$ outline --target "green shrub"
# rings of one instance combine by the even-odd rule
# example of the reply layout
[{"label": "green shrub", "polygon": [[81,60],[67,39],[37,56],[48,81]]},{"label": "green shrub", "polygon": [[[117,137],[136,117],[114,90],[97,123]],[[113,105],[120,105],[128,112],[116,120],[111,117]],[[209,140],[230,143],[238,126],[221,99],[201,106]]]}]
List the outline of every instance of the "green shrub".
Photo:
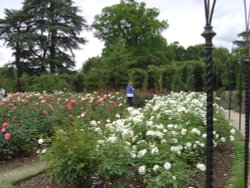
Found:
[{"label": "green shrub", "polygon": [[48,152],[45,153],[43,157],[49,164],[53,173],[54,177],[57,182],[66,182],[71,183],[78,186],[83,185],[89,188],[91,181],[91,176],[96,172],[96,168],[99,162],[96,153],[96,147],[98,135],[93,131],[85,127],[80,127],[78,123],[74,123],[67,132],[62,130],[58,130],[54,136],[52,145]]},{"label": "green shrub", "polygon": [[141,107],[145,106],[145,105],[147,102],[148,101],[151,99],[152,99],[153,95],[153,93],[149,92],[144,92],[136,91],[135,94],[133,101],[133,106],[137,107]]},{"label": "green shrub", "polygon": [[114,143],[108,143],[102,146],[99,146],[102,148],[98,151],[101,163],[98,167],[98,171],[97,171],[100,176],[109,181],[112,183],[113,187],[125,188],[127,186],[126,179],[126,178],[129,173],[130,169],[130,165],[131,161],[128,150],[124,150],[125,145],[121,142],[122,143],[118,143],[112,144]]},{"label": "green shrub", "polygon": [[[33,129],[27,129],[23,127],[17,127],[14,125],[9,125],[6,130],[1,134],[0,135],[0,160],[3,160],[10,159],[17,156],[27,154],[31,152],[36,145],[37,144],[37,140],[36,135]],[[5,134],[10,134],[11,136],[10,140],[5,139]]]}]

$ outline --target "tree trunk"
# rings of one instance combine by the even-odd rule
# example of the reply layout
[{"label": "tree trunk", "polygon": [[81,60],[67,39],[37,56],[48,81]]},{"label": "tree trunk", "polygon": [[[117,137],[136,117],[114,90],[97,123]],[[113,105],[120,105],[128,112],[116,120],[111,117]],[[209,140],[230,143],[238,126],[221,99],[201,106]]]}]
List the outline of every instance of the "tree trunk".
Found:
[{"label": "tree trunk", "polygon": [[18,92],[22,92],[22,85],[20,79],[21,78],[23,73],[22,66],[20,60],[20,50],[17,43],[15,58],[16,72],[16,91]]}]

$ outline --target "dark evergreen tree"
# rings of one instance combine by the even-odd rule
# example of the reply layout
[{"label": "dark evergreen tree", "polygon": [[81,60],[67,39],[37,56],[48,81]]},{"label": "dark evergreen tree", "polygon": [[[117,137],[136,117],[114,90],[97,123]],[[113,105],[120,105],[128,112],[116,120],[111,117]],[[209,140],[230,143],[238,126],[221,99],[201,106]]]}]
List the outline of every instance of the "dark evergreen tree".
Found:
[{"label": "dark evergreen tree", "polygon": [[23,4],[23,12],[27,17],[26,22],[30,30],[29,35],[37,37],[32,46],[33,58],[33,62],[39,67],[43,70],[49,67],[50,73],[60,73],[71,68],[75,66],[73,49],[79,49],[80,45],[86,42],[84,38],[80,37],[80,33],[82,30],[87,28],[85,21],[83,17],[79,15],[80,11],[78,7],[74,6],[72,0],[25,0]]},{"label": "dark evergreen tree", "polygon": [[17,74],[16,78],[17,78],[16,84],[16,88],[17,92],[22,90],[20,79],[25,70],[28,65],[27,64],[27,60],[31,54],[29,50],[30,43],[29,45],[30,40],[27,34],[29,31],[29,26],[28,28],[25,22],[26,18],[22,11],[5,9],[5,17],[4,19],[0,19],[0,40],[4,41],[7,47],[11,48],[13,50],[13,54],[15,58],[14,62],[11,64],[16,68]]}]

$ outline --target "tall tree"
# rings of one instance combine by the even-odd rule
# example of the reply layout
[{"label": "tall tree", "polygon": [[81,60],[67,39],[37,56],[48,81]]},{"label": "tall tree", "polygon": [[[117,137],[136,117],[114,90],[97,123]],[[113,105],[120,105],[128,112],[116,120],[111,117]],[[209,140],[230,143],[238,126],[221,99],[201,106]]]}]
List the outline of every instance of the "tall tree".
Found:
[{"label": "tall tree", "polygon": [[[103,50],[103,53],[102,57],[97,57],[91,58],[84,64],[83,68],[83,72],[85,76],[89,81],[93,82],[97,82],[100,87],[107,86],[105,87],[123,88],[126,86],[129,79],[129,66],[133,63],[133,59],[131,58],[131,54],[124,47],[120,42],[121,41],[116,41],[111,45]],[[100,83],[104,83],[102,84],[100,86]]]},{"label": "tall tree", "polygon": [[186,55],[186,50],[183,46],[178,43],[180,42],[174,42],[167,46],[167,48],[166,53],[169,61],[171,62],[176,61],[185,61],[187,60]]},{"label": "tall tree", "polygon": [[29,43],[29,41],[27,37],[27,34],[29,30],[25,22],[25,16],[22,11],[5,9],[5,17],[4,19],[0,19],[0,40],[2,40],[5,42],[6,46],[11,48],[14,52],[13,54],[15,58],[13,65],[15,66],[17,73],[16,91],[20,91],[22,90],[21,86],[20,79],[25,69],[27,61],[26,60],[30,53],[28,49]]},{"label": "tall tree", "polygon": [[[223,84],[225,88],[225,83],[230,81],[231,82],[233,81],[228,79],[231,78],[234,71],[232,68],[231,64],[230,57],[231,56],[228,50],[228,49],[220,47],[218,48],[214,48],[213,53],[213,68],[215,85],[215,89],[217,90],[222,87],[222,83]],[[227,85],[226,87],[228,87]]]},{"label": "tall tree", "polygon": [[106,47],[110,46],[115,41],[120,40],[120,42],[126,49],[130,50],[137,62],[133,67],[146,68],[150,64],[156,64],[163,63],[168,60],[165,58],[166,40],[161,36],[161,32],[168,27],[167,20],[159,21],[157,18],[159,14],[159,10],[155,8],[146,8],[146,3],[139,3],[134,0],[121,0],[120,3],[112,6],[106,7],[103,9],[101,14],[95,16],[95,19],[92,25],[95,30],[95,36],[104,42]]},{"label": "tall tree", "polygon": [[118,88],[122,87],[124,88],[126,86],[129,79],[129,67],[133,62],[133,58],[132,60],[131,55],[125,47],[119,42],[121,41],[117,41],[110,45],[107,51],[104,51],[103,55],[103,59],[105,63],[106,67],[109,71],[109,78],[108,82],[109,82],[111,87]]},{"label": "tall tree", "polygon": [[34,57],[33,61],[34,59],[43,69],[47,66],[50,70],[51,73],[59,72],[59,73],[64,71],[75,66],[73,49],[79,49],[81,44],[83,44],[86,42],[84,38],[80,37],[80,33],[83,29],[87,29],[86,23],[83,17],[79,15],[80,11],[78,7],[73,5],[73,1],[71,0],[24,0],[22,12],[27,16],[26,22],[31,29],[29,34],[33,36],[37,36],[37,40],[33,44],[32,50]]},{"label": "tall tree", "polygon": [[235,53],[243,59],[244,58],[248,58],[250,55],[250,51],[249,38],[250,32],[247,32],[245,31],[238,34],[238,38],[239,36],[241,39],[242,40],[237,40],[232,43],[234,43],[236,47],[233,50],[234,55]]},{"label": "tall tree", "polygon": [[15,58],[14,65],[17,71],[17,90],[22,91],[20,80],[20,78],[27,69],[31,70],[38,69],[38,71],[45,71],[50,70],[51,73],[58,73],[66,71],[75,66],[73,49],[80,49],[80,45],[86,42],[84,38],[80,36],[80,32],[84,29],[87,29],[84,18],[78,15],[80,11],[78,7],[74,6],[72,0],[25,0],[21,10],[5,10],[5,18],[0,20],[0,40],[4,40],[5,44],[13,50],[13,54]]},{"label": "tall tree", "polygon": [[202,44],[197,44],[199,45],[195,45],[187,47],[186,52],[186,60],[190,61],[193,60],[200,60],[204,58],[205,54],[204,45]]}]

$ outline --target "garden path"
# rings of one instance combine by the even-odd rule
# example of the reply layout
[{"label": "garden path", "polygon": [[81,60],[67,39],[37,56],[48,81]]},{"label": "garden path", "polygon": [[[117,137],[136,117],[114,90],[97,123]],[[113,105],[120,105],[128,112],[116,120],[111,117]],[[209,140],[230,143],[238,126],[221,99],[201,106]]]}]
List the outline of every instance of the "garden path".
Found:
[{"label": "garden path", "polygon": [[239,122],[240,118],[240,114],[237,112],[232,110],[228,111],[230,110],[226,110],[226,119],[227,117],[230,121],[233,127],[240,131],[244,137],[245,131],[245,114],[241,114],[241,125]]},{"label": "garden path", "polygon": [[[241,116],[238,112],[231,110],[232,111],[226,110],[225,112],[226,116],[231,123],[233,127],[240,131],[244,137],[245,134],[245,114],[241,114]],[[250,187],[250,175],[249,173],[248,180],[248,187]],[[241,121],[241,122],[239,121],[240,119]]]},{"label": "garden path", "polygon": [[15,187],[14,184],[21,180],[27,179],[40,173],[45,170],[46,170],[47,166],[45,162],[39,161],[40,162],[36,162],[24,165],[25,166],[18,167],[14,169],[9,170],[5,170],[1,171],[0,169],[0,188],[13,188]]}]

